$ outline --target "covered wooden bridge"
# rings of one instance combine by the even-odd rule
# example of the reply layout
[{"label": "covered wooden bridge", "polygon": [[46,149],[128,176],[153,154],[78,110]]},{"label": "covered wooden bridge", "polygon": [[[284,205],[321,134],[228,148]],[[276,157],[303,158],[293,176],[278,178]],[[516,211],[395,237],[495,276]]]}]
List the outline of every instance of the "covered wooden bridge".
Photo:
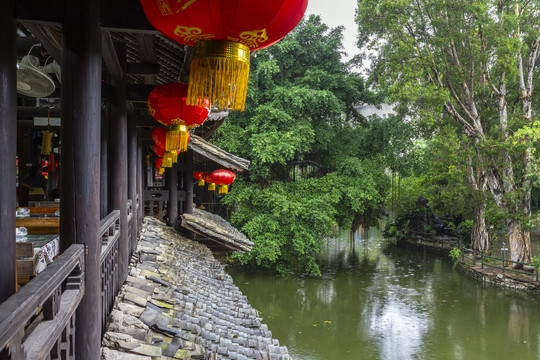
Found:
[{"label": "covered wooden bridge", "polygon": [[[201,241],[211,241],[229,248],[245,250],[249,243],[239,237],[230,243],[211,226],[206,232],[193,218],[194,190],[192,171],[210,171],[219,167],[227,167],[237,171],[247,170],[248,162],[225,152],[205,141],[226,119],[228,112],[213,112],[207,121],[195,131],[189,150],[179,157],[179,163],[166,172],[166,190],[152,187],[155,173],[144,165],[151,143],[150,131],[156,124],[148,113],[146,102],[149,93],[155,85],[171,81],[186,81],[189,73],[190,47],[177,44],[157,33],[148,23],[138,0],[100,1],[28,1],[0,0],[0,171],[3,181],[0,191],[0,326],[0,359],[19,359],[62,358],[95,359],[99,357],[102,332],[116,293],[127,276],[130,255],[135,248],[145,209],[158,218],[166,206],[168,223],[179,227],[182,222],[195,232]],[[17,176],[22,179],[28,169],[23,165],[37,161],[39,154],[38,134],[50,128],[53,132],[52,145],[56,158],[49,170],[49,186],[59,188],[59,257],[17,292],[16,241]],[[28,54],[38,58],[38,67],[45,67],[55,61],[58,67],[51,66],[54,91],[44,99],[17,93],[25,86],[17,81],[18,64]],[[199,202],[210,204],[213,199],[203,199],[201,194]],[[14,164],[18,156],[19,175]],[[61,125],[51,120],[60,118]]]}]

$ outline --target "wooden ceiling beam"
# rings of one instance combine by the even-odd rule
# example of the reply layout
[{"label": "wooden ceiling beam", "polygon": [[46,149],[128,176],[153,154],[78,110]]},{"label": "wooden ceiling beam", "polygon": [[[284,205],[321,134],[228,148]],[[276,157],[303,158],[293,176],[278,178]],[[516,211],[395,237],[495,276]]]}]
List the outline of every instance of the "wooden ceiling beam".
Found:
[{"label": "wooden ceiling beam", "polygon": [[144,62],[140,63],[132,62],[128,62],[126,65],[126,74],[139,75],[151,76],[155,78],[158,73],[159,75],[160,69],[160,65],[154,62]]},{"label": "wooden ceiling beam", "polygon": [[106,67],[110,74],[112,78],[118,80],[122,79],[123,75],[122,67],[119,61],[113,41],[109,31],[107,30],[102,30],[102,56]]},{"label": "wooden ceiling beam", "polygon": [[59,63],[57,64],[61,64],[61,39],[55,39],[53,35],[47,31],[40,25],[35,23],[23,22],[23,24],[34,36],[51,57]]},{"label": "wooden ceiling beam", "polygon": [[[101,8],[101,27],[110,31],[115,31],[135,33],[154,34],[158,33],[150,24],[147,20],[139,0],[117,0],[113,1],[102,1]],[[58,25],[62,23],[62,17],[65,10],[63,4],[63,0],[51,0],[44,2],[41,0],[27,0],[23,1],[16,1],[16,18],[23,21],[50,25],[54,24]]]}]

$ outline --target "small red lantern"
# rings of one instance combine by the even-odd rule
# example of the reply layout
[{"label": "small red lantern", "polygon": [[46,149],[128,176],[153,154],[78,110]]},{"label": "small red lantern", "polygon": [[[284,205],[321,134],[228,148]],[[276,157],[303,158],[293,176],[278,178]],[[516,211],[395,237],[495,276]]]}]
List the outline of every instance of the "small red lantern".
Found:
[{"label": "small red lantern", "polygon": [[203,172],[194,172],[193,174],[194,178],[198,180],[198,186],[204,186],[205,182],[205,180],[203,178]]},{"label": "small red lantern", "polygon": [[152,26],[165,35],[179,43],[194,46],[194,52],[190,70],[189,89],[187,103],[192,105],[199,104],[208,97],[213,106],[217,99],[217,106],[221,109],[243,110],[246,96],[249,71],[249,55],[251,51],[269,46],[280,40],[298,24],[306,9],[308,0],[252,1],[228,0],[187,0],[183,1],[155,0],[140,0],[145,13]]},{"label": "small red lantern", "polygon": [[[152,133],[152,137],[155,143],[154,150],[158,156],[164,157],[164,167],[171,167],[173,163],[177,163],[177,155],[182,151],[175,149],[170,151],[166,150],[167,139],[166,134],[166,129],[159,127],[155,127]],[[190,136],[188,132],[187,137],[189,141]],[[160,149],[156,150],[156,147]]]},{"label": "small red lantern", "polygon": [[189,129],[201,125],[208,116],[210,109],[208,98],[203,100],[200,105],[196,106],[187,105],[186,101],[188,89],[188,85],[175,82],[172,82],[157,86],[153,89],[148,98],[148,107],[151,114],[156,120],[167,127],[165,136],[164,147],[167,151],[179,150],[183,152],[187,150],[187,145],[189,141]]},{"label": "small red lantern", "polygon": [[219,169],[212,172],[212,179],[214,180],[215,184],[219,185],[219,189],[218,193],[221,194],[227,194],[228,192],[228,185],[230,185],[235,179],[235,175],[232,171],[225,169]]},{"label": "small red lantern", "polygon": [[161,158],[155,158],[155,168],[158,169],[162,167],[163,159]]},{"label": "small red lantern", "polygon": [[211,173],[204,172],[202,176],[202,179],[209,184],[208,189],[210,191],[214,191],[215,189],[215,184]]}]

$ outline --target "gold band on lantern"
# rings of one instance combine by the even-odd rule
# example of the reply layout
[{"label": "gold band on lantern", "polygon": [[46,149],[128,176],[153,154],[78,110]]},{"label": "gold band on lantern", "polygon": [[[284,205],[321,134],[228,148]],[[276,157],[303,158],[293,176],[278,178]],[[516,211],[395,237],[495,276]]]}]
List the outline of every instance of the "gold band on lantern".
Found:
[{"label": "gold band on lantern", "polygon": [[222,40],[206,40],[197,42],[194,46],[194,52],[190,72],[190,76],[187,100],[187,105],[204,106],[204,99],[208,98],[212,106],[217,105],[218,109],[225,110],[229,109],[243,111],[247,90],[249,71],[249,47],[241,43]]},{"label": "gold band on lantern", "polygon": [[209,58],[207,57],[222,58],[235,59],[249,64],[249,56],[250,52],[249,47],[241,43],[222,40],[208,40],[197,42],[194,46],[193,60],[200,58]]}]

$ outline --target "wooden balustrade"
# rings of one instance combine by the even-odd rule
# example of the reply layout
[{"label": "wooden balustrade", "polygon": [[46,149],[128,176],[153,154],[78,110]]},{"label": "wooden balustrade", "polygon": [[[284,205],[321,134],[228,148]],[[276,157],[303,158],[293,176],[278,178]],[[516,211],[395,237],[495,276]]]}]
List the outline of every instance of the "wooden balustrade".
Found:
[{"label": "wooden balustrade", "polygon": [[73,244],[38,276],[27,284],[22,289],[0,305],[0,359],[7,359],[20,360],[24,359],[33,360],[57,358],[68,359],[74,359],[75,312],[84,294],[85,285],[84,280],[84,244]]},{"label": "wooden balustrade", "polygon": [[[76,244],[71,246],[38,276],[27,284],[17,293],[0,305],[0,359],[21,360],[26,359],[30,360],[58,358],[63,359],[74,359],[75,312],[84,294],[84,245]],[[101,277],[102,331],[104,331],[108,317],[114,304],[114,298],[120,288],[118,255],[120,232],[120,210],[114,210],[100,221],[100,239],[102,247],[100,257]],[[138,195],[135,202],[128,200],[128,223],[132,229],[132,221],[138,221],[134,211],[138,206]],[[136,243],[136,233],[130,239]]]},{"label": "wooden balustrade", "polygon": [[102,324],[102,332],[105,328],[107,319],[114,303],[114,298],[121,285],[118,280],[118,240],[120,236],[120,210],[114,210],[100,221],[100,236],[102,244],[102,248],[100,256],[101,280]]},{"label": "wooden balustrade", "polygon": [[[157,217],[161,221],[163,221],[163,211],[166,210],[169,198],[169,190],[144,190],[144,214],[153,217]],[[182,203],[180,205],[182,209],[182,205],[186,198],[186,194],[185,191],[178,190],[178,201]]]}]

